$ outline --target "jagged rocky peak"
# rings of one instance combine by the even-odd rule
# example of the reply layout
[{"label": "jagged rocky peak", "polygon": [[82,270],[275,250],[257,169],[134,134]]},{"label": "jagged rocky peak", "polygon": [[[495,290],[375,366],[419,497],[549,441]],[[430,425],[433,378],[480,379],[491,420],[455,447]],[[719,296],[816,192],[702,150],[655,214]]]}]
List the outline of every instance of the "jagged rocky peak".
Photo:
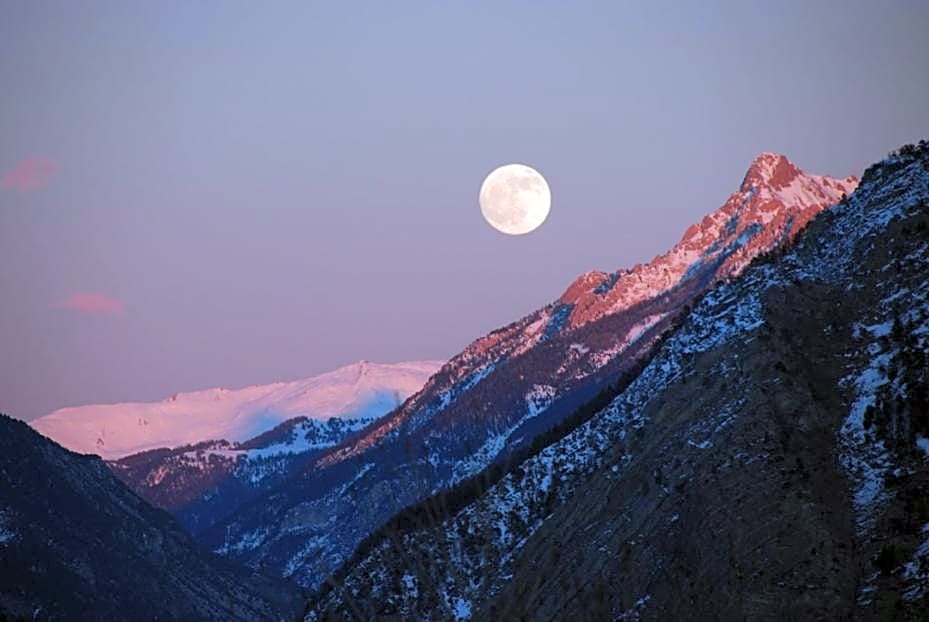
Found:
[{"label": "jagged rocky peak", "polygon": [[632,306],[683,283],[690,278],[719,279],[736,275],[757,255],[768,251],[797,234],[815,215],[833,205],[857,187],[858,179],[852,176],[841,179],[805,173],[783,155],[765,151],[752,161],[738,191],[732,194],[724,205],[687,229],[676,247],[645,264],[637,264],[629,270],[610,273],[594,271],[582,275],[569,286],[558,302],[573,306],[567,328],[573,328]]},{"label": "jagged rocky peak", "polygon": [[859,180],[856,176],[849,176],[843,179],[837,179],[826,176],[813,175],[806,173],[798,167],[783,154],[771,152],[763,152],[754,158],[744,178],[740,188],[742,192],[747,192],[754,188],[766,187],[775,190],[783,189],[799,178],[803,178],[821,183],[827,186],[844,188],[849,186],[849,191],[854,189],[857,185]]},{"label": "jagged rocky peak", "polygon": [[797,177],[804,173],[784,155],[771,152],[763,152],[754,158],[742,182],[741,191],[748,192],[752,187],[767,186],[774,188],[782,188],[789,184]]},{"label": "jagged rocky peak", "polygon": [[[856,176],[848,176],[843,179],[805,173],[784,155],[770,152],[766,152],[756,156],[745,175],[740,188],[740,192],[758,191],[764,189],[777,193],[792,186],[817,194],[816,189],[818,187],[849,193],[857,187],[859,181]],[[822,196],[830,196],[825,191]],[[791,198],[790,193],[783,198]],[[792,193],[795,199],[797,193]]]},{"label": "jagged rocky peak", "polygon": [[594,290],[609,283],[613,276],[612,274],[603,272],[598,270],[594,270],[581,275],[572,283],[558,301],[567,304],[574,304]]}]

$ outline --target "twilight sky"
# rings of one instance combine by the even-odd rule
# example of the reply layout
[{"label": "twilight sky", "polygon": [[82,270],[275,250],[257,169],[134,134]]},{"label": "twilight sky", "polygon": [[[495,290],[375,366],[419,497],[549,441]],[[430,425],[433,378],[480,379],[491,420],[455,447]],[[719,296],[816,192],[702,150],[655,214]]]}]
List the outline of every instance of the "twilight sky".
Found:
[{"label": "twilight sky", "polygon": [[[758,151],[781,151],[808,172],[853,175],[895,147],[929,135],[929,4],[922,2],[519,2],[325,2],[61,2],[6,2],[0,29],[0,410],[27,420],[63,406],[92,402],[160,399],[176,391],[305,377],[363,358],[381,361],[452,357],[474,338],[556,298],[576,275],[592,269],[610,270],[647,260],[675,243],[688,225],[724,203]],[[552,214],[537,232],[517,239],[495,232],[481,218],[476,196],[485,174],[507,162],[525,162],[546,175],[553,193]]]}]

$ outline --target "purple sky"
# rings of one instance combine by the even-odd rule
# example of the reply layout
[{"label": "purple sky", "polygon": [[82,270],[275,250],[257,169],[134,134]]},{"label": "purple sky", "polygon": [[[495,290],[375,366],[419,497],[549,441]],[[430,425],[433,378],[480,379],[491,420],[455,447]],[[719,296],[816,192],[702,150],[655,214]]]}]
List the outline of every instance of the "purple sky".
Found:
[{"label": "purple sky", "polygon": [[[474,338],[557,297],[577,274],[596,268],[610,270],[647,260],[676,242],[685,228],[727,199],[756,152],[780,150],[809,172],[852,175],[890,150],[929,134],[929,4],[924,2],[636,3],[62,2],[7,2],[0,28],[0,410],[27,420],[61,406],[104,401],[160,399],[176,391],[219,385],[236,386],[311,375],[363,358],[382,361],[450,357]],[[547,176],[554,204],[548,221],[534,234],[514,238],[497,233],[482,221],[476,198],[486,172],[511,161],[528,163]]]}]

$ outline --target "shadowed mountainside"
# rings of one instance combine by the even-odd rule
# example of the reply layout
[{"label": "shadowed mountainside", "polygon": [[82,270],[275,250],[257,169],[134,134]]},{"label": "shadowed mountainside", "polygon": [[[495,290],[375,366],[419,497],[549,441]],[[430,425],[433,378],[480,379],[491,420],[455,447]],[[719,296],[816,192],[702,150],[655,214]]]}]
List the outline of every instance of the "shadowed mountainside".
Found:
[{"label": "shadowed mountainside", "polygon": [[246,442],[210,441],[172,449],[164,448],[140,453],[107,463],[117,477],[149,503],[172,513],[189,532],[197,534],[238,511],[244,504],[282,484],[291,473],[299,472],[324,451],[373,423],[373,418],[331,419],[323,421],[299,417],[283,423]]},{"label": "shadowed mountainside", "polygon": [[0,415],[0,613],[15,619],[21,617],[32,620],[277,620],[290,618],[300,606],[298,588],[289,583],[264,577],[200,548],[164,511],[151,507],[118,481],[99,457],[74,454],[37,433],[25,423]]}]

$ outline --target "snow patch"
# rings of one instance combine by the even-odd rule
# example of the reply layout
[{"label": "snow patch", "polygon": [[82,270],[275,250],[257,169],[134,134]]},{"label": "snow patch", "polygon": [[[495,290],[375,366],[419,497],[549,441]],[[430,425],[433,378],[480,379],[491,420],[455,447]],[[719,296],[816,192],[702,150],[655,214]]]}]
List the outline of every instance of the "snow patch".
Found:
[{"label": "snow patch", "polygon": [[611,361],[619,354],[640,339],[644,333],[666,317],[668,313],[652,314],[636,324],[625,334],[623,338],[609,348],[598,352],[591,356],[591,360],[595,368],[599,369]]},{"label": "snow patch", "polygon": [[407,597],[413,599],[418,598],[419,594],[417,583],[415,577],[409,574],[404,574],[402,578]]},{"label": "snow patch", "polygon": [[859,528],[863,530],[872,525],[876,508],[885,498],[884,477],[892,467],[891,454],[881,440],[875,438],[864,428],[864,416],[868,407],[874,404],[877,389],[888,381],[882,370],[892,358],[891,353],[884,353],[872,358],[868,366],[859,373],[847,377],[842,381],[854,385],[856,396],[839,432],[840,446],[840,463],[852,479],[854,492],[853,497]]},{"label": "snow patch", "polygon": [[929,458],[929,439],[921,436],[916,436],[916,443],[917,447],[923,451],[927,458]]},{"label": "snow patch", "polygon": [[543,385],[535,384],[526,395],[525,399],[528,409],[527,418],[529,418],[537,416],[549,408],[553,402],[556,392],[556,388],[549,385]]},{"label": "snow patch", "polygon": [[472,606],[470,602],[462,598],[459,597],[455,599],[453,606],[453,613],[456,621],[467,620],[471,617]]},{"label": "snow patch", "polygon": [[14,529],[12,523],[12,515],[10,511],[6,510],[0,510],[0,546],[5,546],[17,538],[17,533]]},{"label": "snow patch", "polygon": [[[903,592],[903,598],[910,602],[922,599],[929,591],[929,538],[926,538],[912,555],[911,560],[904,565],[902,575],[911,585]],[[923,534],[929,532],[929,522],[922,529]]]}]

